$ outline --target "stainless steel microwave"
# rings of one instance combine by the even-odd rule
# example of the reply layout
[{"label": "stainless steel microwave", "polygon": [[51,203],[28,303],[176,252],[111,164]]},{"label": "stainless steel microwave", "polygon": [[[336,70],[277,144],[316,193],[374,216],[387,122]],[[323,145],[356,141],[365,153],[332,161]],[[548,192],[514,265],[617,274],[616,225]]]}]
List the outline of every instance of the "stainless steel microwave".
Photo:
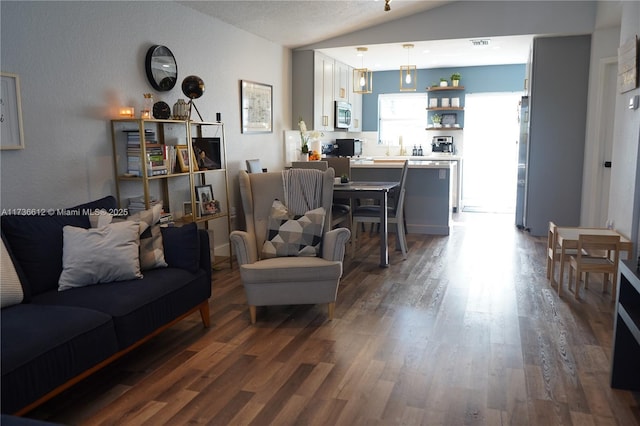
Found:
[{"label": "stainless steel microwave", "polygon": [[335,122],[334,127],[337,129],[348,129],[351,125],[352,106],[349,102],[335,101]]}]

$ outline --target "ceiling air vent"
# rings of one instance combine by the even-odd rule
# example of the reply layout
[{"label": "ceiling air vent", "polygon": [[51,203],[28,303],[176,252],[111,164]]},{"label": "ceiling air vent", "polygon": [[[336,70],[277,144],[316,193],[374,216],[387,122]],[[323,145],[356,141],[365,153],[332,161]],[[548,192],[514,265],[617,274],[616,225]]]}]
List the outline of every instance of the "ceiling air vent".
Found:
[{"label": "ceiling air vent", "polygon": [[488,46],[490,42],[490,39],[474,39],[470,40],[473,46]]}]

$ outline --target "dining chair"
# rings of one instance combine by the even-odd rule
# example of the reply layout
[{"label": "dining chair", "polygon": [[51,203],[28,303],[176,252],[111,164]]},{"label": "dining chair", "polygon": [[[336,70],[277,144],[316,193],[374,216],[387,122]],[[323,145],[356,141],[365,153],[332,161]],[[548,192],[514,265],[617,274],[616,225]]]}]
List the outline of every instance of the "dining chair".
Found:
[{"label": "dining chair", "polygon": [[[396,228],[396,248],[400,250],[406,259],[408,248],[406,240],[406,231],[404,219],[405,184],[408,171],[408,161],[405,161],[402,171],[399,185],[396,191],[391,194],[390,204],[387,208],[387,224],[394,224]],[[352,217],[351,238],[352,236],[352,256],[357,248],[357,232],[359,224],[363,223],[380,224],[380,205],[362,205],[354,207]]]},{"label": "dining chair", "polygon": [[347,176],[350,180],[351,174],[350,159],[346,157],[327,157],[326,159],[328,166],[333,168],[335,172],[335,176],[338,177]]},{"label": "dining chair", "polygon": [[322,171],[326,171],[328,169],[328,165],[327,161],[292,161],[292,168],[307,169],[314,169]]},{"label": "dining chair", "polygon": [[[334,193],[334,201],[332,207],[332,227],[336,227],[339,225],[344,224],[347,228],[351,229],[351,216],[352,204],[350,198],[343,199],[339,198],[336,198]],[[333,168],[335,173],[334,174],[336,178],[346,176],[349,180],[351,177],[350,159],[346,157],[327,157],[326,160],[329,168]]]},{"label": "dining chair", "polygon": [[[609,280],[609,275],[613,276],[611,280],[611,296],[613,300],[616,297],[617,277],[620,246],[620,237],[616,235],[595,235],[581,234],[578,239],[577,253],[569,258],[569,290],[571,290],[574,269],[576,279],[575,298],[579,299],[579,292],[582,273],[584,273],[584,283],[585,291],[588,287],[589,273],[594,272],[604,274],[602,291],[605,292],[607,284]],[[607,256],[591,256],[586,253],[602,252],[607,253]]]},{"label": "dining chair", "polygon": [[246,160],[246,166],[248,173],[262,173],[263,171],[261,164],[259,159],[249,159],[251,160]]}]

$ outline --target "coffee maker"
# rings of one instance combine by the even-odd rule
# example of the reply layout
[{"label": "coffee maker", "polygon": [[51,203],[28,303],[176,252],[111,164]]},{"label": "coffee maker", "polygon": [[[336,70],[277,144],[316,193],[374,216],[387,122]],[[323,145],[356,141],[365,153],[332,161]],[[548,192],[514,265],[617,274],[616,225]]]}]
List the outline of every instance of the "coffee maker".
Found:
[{"label": "coffee maker", "polygon": [[454,153],[453,136],[434,136],[432,139],[432,152],[437,153],[447,153],[452,154]]}]

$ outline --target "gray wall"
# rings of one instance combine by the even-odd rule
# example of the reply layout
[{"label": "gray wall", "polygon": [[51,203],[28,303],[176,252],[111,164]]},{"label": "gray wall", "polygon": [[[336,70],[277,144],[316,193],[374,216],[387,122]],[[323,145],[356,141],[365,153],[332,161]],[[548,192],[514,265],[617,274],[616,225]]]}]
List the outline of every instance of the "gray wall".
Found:
[{"label": "gray wall", "polygon": [[[640,89],[636,88],[632,91],[617,95],[614,130],[614,138],[612,162],[615,166],[611,170],[611,183],[609,205],[609,218],[613,221],[616,228],[636,242],[634,246],[634,256],[638,256],[638,245],[640,241],[639,229],[640,221],[640,109],[634,110],[627,109],[630,97],[640,94]],[[640,2],[623,2],[620,44],[637,35],[640,27]]]},{"label": "gray wall", "polygon": [[[15,2],[1,1],[0,5],[1,55],[1,71],[20,74],[21,86],[25,150],[1,152],[1,208],[53,208],[69,206],[114,193],[113,173],[109,119],[114,118],[119,105],[133,105],[139,112],[144,93],[149,91],[172,106],[178,98],[184,98],[179,84],[169,92],[155,92],[147,82],[144,66],[145,52],[151,44],[164,44],[172,50],[178,62],[179,81],[191,73],[202,77],[206,85],[205,93],[196,103],[205,120],[215,120],[215,112],[220,112],[225,123],[233,197],[237,189],[236,175],[246,158],[261,158],[263,166],[273,169],[283,166],[282,133],[290,127],[290,50],[262,39],[174,2]],[[240,130],[239,79],[245,79],[273,85],[274,129],[273,134],[241,135]]]}]

